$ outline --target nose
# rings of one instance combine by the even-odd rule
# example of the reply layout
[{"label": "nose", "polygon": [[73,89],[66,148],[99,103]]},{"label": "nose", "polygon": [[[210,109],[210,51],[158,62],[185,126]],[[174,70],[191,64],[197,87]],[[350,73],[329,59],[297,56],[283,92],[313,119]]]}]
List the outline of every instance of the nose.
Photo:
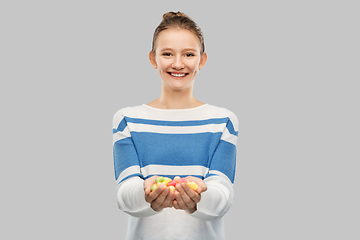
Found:
[{"label": "nose", "polygon": [[177,69],[177,70],[182,69],[184,68],[184,64],[183,64],[181,56],[177,56],[179,57],[175,57],[172,64],[172,68]]}]

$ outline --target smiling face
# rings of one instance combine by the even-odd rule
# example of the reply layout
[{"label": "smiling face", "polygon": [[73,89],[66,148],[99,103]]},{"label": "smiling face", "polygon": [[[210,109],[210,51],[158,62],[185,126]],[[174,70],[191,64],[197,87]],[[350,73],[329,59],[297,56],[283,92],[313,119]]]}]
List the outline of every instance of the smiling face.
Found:
[{"label": "smiling face", "polygon": [[199,70],[205,63],[207,58],[206,53],[200,54],[201,47],[200,42],[195,34],[188,30],[180,28],[171,28],[161,32],[158,37],[155,43],[155,54],[151,51],[149,55],[151,63],[158,71],[161,77],[163,85],[163,88],[170,90],[184,90],[192,88],[194,80]]}]

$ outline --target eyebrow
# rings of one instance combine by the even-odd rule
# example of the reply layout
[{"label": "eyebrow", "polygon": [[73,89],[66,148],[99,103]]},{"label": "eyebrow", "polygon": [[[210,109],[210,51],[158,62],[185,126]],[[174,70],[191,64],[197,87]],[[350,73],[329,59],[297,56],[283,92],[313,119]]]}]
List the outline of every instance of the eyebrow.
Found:
[{"label": "eyebrow", "polygon": [[195,51],[196,52],[198,50],[191,48],[186,48],[182,51],[186,52],[184,51]]},{"label": "eyebrow", "polygon": [[[183,52],[192,51],[196,52],[197,50],[193,48],[186,48],[181,51]],[[166,51],[173,51],[173,49],[171,48],[165,48],[160,50],[163,52]]]}]

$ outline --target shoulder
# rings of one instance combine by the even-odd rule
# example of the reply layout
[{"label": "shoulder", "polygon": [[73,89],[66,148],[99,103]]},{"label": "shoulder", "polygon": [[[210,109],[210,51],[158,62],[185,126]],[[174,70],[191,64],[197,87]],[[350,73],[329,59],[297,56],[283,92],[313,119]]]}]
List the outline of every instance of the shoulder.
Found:
[{"label": "shoulder", "polygon": [[209,110],[215,119],[216,118],[229,118],[229,119],[232,123],[234,126],[238,126],[238,119],[235,113],[232,111],[223,107],[216,106],[212,105],[209,105]]},{"label": "shoulder", "polygon": [[235,113],[232,111],[226,108],[212,105],[209,105],[209,110],[213,111],[215,114],[223,116],[232,116],[236,117]]},{"label": "shoulder", "polygon": [[113,125],[116,126],[126,117],[136,118],[142,110],[143,106],[144,105],[140,105],[138,106],[130,107],[126,107],[122,108],[115,112],[114,116],[113,117]]}]

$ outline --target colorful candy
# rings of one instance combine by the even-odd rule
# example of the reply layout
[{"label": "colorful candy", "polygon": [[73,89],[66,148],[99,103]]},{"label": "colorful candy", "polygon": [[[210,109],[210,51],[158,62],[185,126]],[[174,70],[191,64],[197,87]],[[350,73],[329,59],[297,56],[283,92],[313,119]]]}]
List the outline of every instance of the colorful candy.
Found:
[{"label": "colorful candy", "polygon": [[175,180],[170,181],[167,185],[167,186],[171,186],[175,187],[177,183]]},{"label": "colorful candy", "polygon": [[188,179],[180,178],[178,181],[179,184],[183,183],[187,183],[190,181],[186,180]]},{"label": "colorful candy", "polygon": [[189,187],[195,191],[196,189],[197,191],[198,186],[195,182],[191,182],[184,178],[179,178],[181,177],[177,176],[172,180],[170,178],[159,176],[161,177],[159,177],[155,179],[155,183],[151,186],[151,191],[153,191],[158,188],[161,184],[163,184],[168,187],[169,187],[171,191],[175,191],[175,188],[176,184],[187,183]]},{"label": "colorful candy", "polygon": [[151,188],[151,191],[153,191],[157,189],[158,187],[158,185],[157,184],[153,184]]},{"label": "colorful candy", "polygon": [[158,183],[160,182],[161,184],[164,180],[164,177],[160,177],[156,178],[155,182]]},{"label": "colorful candy", "polygon": [[191,189],[195,190],[199,187],[198,186],[195,182],[188,182],[187,184],[189,185]]},{"label": "colorful candy", "polygon": [[172,181],[172,179],[170,178],[164,177],[164,181],[161,183],[167,185],[168,183]]}]

